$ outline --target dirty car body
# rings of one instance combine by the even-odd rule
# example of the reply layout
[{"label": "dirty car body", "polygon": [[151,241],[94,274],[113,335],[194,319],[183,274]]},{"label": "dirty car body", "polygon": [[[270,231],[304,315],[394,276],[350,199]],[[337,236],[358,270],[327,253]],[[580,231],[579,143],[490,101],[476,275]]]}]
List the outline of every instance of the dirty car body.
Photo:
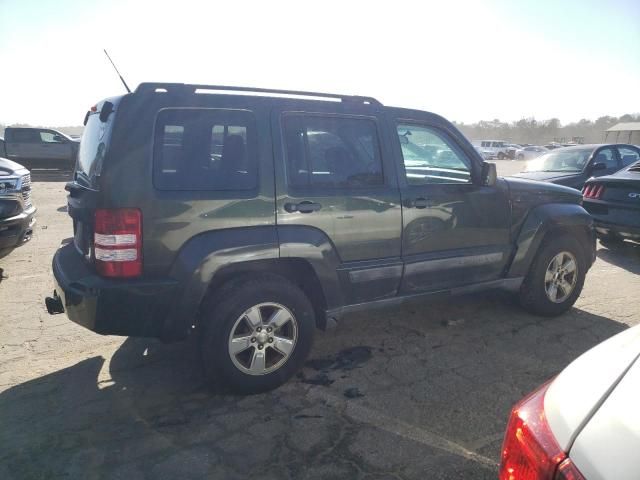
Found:
[{"label": "dirty car body", "polygon": [[[208,311],[226,312],[225,299],[234,296],[246,282],[261,292],[274,284],[262,280],[268,276],[290,283],[310,307],[271,301],[256,306],[274,317],[284,312],[295,318],[297,309],[311,309],[309,316],[320,329],[337,322],[348,312],[400,303],[418,297],[503,288],[518,293],[546,239],[554,235],[571,237],[585,274],[595,258],[595,240],[591,217],[582,209],[580,192],[559,186],[519,179],[495,179],[495,171],[451,123],[433,113],[387,107],[368,97],[177,84],[141,84],[134,93],[101,101],[87,117],[74,180],[67,185],[69,213],[74,223],[74,241],[58,250],[52,263],[56,286],[49,311],[65,311],[71,320],[101,334],[150,336],[177,341],[198,330]],[[259,325],[250,338],[260,348],[281,341],[260,331]],[[287,350],[303,340],[304,328],[290,327]],[[245,313],[250,324],[253,315],[250,307]]]}]

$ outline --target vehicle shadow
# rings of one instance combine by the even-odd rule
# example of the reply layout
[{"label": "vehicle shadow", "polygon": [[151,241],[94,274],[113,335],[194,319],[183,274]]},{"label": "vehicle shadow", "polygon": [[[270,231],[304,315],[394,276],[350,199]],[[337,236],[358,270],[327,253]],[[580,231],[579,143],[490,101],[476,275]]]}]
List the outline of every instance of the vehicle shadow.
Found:
[{"label": "vehicle shadow", "polygon": [[[443,437],[496,460],[508,412],[519,398],[556,374],[585,350],[626,328],[624,324],[577,309],[557,319],[543,319],[525,314],[497,293],[402,308],[347,318],[337,329],[318,335],[310,361],[296,378],[274,392],[241,398],[206,384],[196,354],[195,341],[166,345],[154,340],[128,338],[108,360],[96,355],[69,367],[10,388],[0,394],[0,478],[245,478],[260,471],[262,478],[301,478],[314,469],[357,467],[375,475],[392,472],[381,459],[389,458],[389,465],[405,464],[403,478],[423,478],[425,468],[434,468],[433,462],[444,462],[437,468],[452,468],[451,478],[459,478],[461,466],[415,442],[408,442],[402,453],[391,447],[408,441],[394,432],[379,440],[372,433],[385,434],[378,426],[349,418],[349,409],[335,406],[331,399],[357,403],[359,408]],[[489,470],[486,477],[467,472],[467,478],[491,478],[496,472]],[[358,473],[345,470],[337,477],[354,479]],[[370,446],[366,443],[385,440],[390,447]],[[407,460],[397,457],[418,448]]]},{"label": "vehicle shadow", "polygon": [[640,274],[640,244],[631,242],[625,242],[622,244],[610,247],[600,247],[597,251],[597,257],[606,262],[624,269],[635,274]]}]

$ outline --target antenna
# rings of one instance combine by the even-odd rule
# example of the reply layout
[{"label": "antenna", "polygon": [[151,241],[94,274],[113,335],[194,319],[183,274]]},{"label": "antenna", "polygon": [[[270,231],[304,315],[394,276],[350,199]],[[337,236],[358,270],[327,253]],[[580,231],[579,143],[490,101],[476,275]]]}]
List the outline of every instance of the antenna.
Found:
[{"label": "antenna", "polygon": [[124,79],[118,70],[116,66],[107,52],[106,49],[102,49],[115,70],[124,86],[128,93],[131,93],[131,91]]}]

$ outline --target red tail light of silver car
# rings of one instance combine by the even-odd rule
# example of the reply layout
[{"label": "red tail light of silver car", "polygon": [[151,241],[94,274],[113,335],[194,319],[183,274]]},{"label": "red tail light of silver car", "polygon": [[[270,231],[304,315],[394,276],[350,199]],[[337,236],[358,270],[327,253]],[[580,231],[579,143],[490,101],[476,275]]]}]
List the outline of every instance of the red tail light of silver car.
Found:
[{"label": "red tail light of silver car", "polygon": [[505,436],[501,455],[500,480],[586,480],[559,445],[551,430],[546,418],[544,407],[544,397],[550,383],[547,383],[518,403],[512,410]]}]

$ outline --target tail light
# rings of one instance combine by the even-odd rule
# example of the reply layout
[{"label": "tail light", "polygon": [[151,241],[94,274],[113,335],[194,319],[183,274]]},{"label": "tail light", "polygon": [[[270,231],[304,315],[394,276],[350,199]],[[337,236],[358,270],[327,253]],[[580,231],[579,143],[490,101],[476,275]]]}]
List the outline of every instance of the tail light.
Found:
[{"label": "tail light", "polygon": [[605,189],[603,184],[593,183],[595,184],[589,184],[584,186],[583,190],[582,190],[584,198],[595,199],[601,199]]},{"label": "tail light", "polygon": [[513,408],[506,431],[501,457],[501,464],[499,476],[500,480],[586,480],[558,444],[547,422],[544,410],[544,397],[550,383],[548,383],[524,399]]},{"label": "tail light", "polygon": [[99,274],[108,277],[133,277],[141,275],[142,271],[142,212],[137,209],[123,208],[125,209],[99,209],[95,211],[94,244],[94,254],[96,269]]}]

